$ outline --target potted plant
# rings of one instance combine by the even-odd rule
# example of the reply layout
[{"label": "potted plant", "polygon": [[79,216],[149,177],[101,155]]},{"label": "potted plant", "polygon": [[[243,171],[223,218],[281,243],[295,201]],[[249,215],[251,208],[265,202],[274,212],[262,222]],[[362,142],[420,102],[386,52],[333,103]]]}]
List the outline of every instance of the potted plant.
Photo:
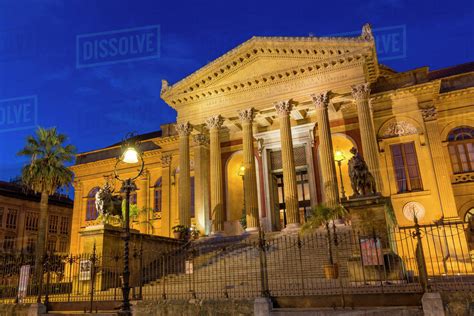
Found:
[{"label": "potted plant", "polygon": [[178,239],[184,239],[186,235],[187,231],[187,229],[185,225],[176,225],[172,227],[173,233],[175,238]]},{"label": "potted plant", "polygon": [[333,236],[336,243],[337,239],[336,228],[334,221],[335,220],[340,218],[347,214],[346,209],[341,205],[334,207],[329,207],[322,205],[318,205],[311,210],[311,214],[308,218],[306,223],[302,226],[302,233],[304,233],[318,228],[322,226],[326,229],[327,242],[328,262],[329,263],[323,266],[326,279],[334,279],[338,278],[338,264],[334,262],[333,256],[331,236],[331,227],[330,225],[332,221],[333,227]]},{"label": "potted plant", "polygon": [[191,227],[189,230],[190,237],[195,240],[199,238],[200,235],[200,231],[195,227]]}]

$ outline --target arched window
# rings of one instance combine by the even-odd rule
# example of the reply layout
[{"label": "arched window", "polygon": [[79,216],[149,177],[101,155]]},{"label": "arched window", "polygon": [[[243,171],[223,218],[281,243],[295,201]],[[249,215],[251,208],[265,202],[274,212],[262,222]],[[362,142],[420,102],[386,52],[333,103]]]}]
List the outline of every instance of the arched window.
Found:
[{"label": "arched window", "polygon": [[154,206],[153,211],[156,212],[161,212],[162,210],[162,179],[160,176],[156,182],[154,188]]},{"label": "arched window", "polygon": [[95,220],[96,219],[98,215],[95,203],[95,196],[99,189],[99,187],[94,187],[96,188],[91,189],[87,197],[86,222],[87,221]]},{"label": "arched window", "polygon": [[470,223],[470,221],[474,219],[474,208],[469,209],[465,214],[464,219],[465,222]]},{"label": "arched window", "polygon": [[455,174],[460,173],[470,172],[474,171],[474,129],[471,127],[464,126],[462,127],[458,127],[452,130],[449,134],[447,139],[449,143],[448,148],[451,160],[452,167]]}]

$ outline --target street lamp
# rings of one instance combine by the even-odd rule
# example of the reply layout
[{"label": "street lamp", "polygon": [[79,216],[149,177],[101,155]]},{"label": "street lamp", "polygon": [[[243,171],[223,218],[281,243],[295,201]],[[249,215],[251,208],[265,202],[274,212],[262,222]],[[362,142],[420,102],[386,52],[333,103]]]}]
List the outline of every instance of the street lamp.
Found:
[{"label": "street lamp", "polygon": [[[137,190],[134,182],[142,173],[144,169],[144,163],[140,149],[140,145],[134,133],[128,133],[121,145],[121,155],[117,160],[114,169],[114,177],[122,182],[121,192],[125,194],[126,205],[125,212],[125,221],[123,237],[124,243],[124,257],[123,280],[122,289],[123,299],[119,315],[131,315],[129,295],[130,291],[129,280],[130,276],[129,265],[129,252],[130,230],[130,196],[131,192]],[[119,177],[117,170],[118,165],[121,163],[131,165],[139,163],[141,161],[140,167],[137,171],[137,175],[133,177],[123,179]]]},{"label": "street lamp", "polygon": [[346,198],[343,181],[341,165],[342,161],[344,161],[346,158],[341,150],[337,150],[334,155],[334,160],[337,162],[339,171],[341,186],[341,200],[345,200]]}]

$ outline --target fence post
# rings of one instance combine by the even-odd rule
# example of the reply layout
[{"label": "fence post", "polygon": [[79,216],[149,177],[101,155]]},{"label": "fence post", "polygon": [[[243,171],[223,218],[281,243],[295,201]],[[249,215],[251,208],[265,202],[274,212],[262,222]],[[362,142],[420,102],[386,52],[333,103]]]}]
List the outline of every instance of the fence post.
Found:
[{"label": "fence post", "polygon": [[417,265],[419,273],[420,282],[422,286],[424,292],[427,292],[428,286],[428,282],[426,266],[423,248],[420,227],[416,214],[414,217],[415,227],[415,231],[413,234],[413,238],[416,238],[417,242],[416,250],[415,253]]},{"label": "fence post", "polygon": [[93,311],[94,291],[95,275],[96,271],[95,267],[97,259],[96,254],[96,246],[95,241],[93,245],[93,250],[92,255],[90,259],[91,263],[91,272],[90,299],[90,313],[94,312]]},{"label": "fence post", "polygon": [[142,239],[140,243],[139,256],[139,295],[138,299],[141,300],[143,299],[142,293],[143,294],[142,290],[143,284],[143,248]]},{"label": "fence post", "polygon": [[[305,295],[304,276],[303,268],[302,263],[302,254],[301,250],[302,246],[302,243],[299,232],[297,235],[297,245],[299,258],[300,274],[302,290],[302,294]],[[329,236],[328,241],[330,244],[331,242],[331,240]],[[329,230],[328,233],[329,235]]]},{"label": "fence post", "polygon": [[266,244],[264,231],[261,228],[260,222],[259,224],[259,256],[260,266],[261,288],[261,296],[263,297],[267,297],[270,295],[268,287],[268,281],[266,255]]},{"label": "fence post", "polygon": [[166,299],[166,283],[165,266],[165,255],[162,255],[162,261],[161,259],[162,265],[162,298],[165,299]]}]

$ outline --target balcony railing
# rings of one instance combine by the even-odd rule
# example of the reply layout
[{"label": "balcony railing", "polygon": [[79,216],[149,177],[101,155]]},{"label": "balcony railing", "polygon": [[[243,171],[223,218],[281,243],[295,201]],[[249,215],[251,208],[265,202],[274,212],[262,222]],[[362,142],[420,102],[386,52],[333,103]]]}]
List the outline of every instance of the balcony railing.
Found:
[{"label": "balcony railing", "polygon": [[474,182],[474,172],[466,172],[468,173],[464,173],[456,174],[452,175],[452,184],[465,183],[470,182]]}]

